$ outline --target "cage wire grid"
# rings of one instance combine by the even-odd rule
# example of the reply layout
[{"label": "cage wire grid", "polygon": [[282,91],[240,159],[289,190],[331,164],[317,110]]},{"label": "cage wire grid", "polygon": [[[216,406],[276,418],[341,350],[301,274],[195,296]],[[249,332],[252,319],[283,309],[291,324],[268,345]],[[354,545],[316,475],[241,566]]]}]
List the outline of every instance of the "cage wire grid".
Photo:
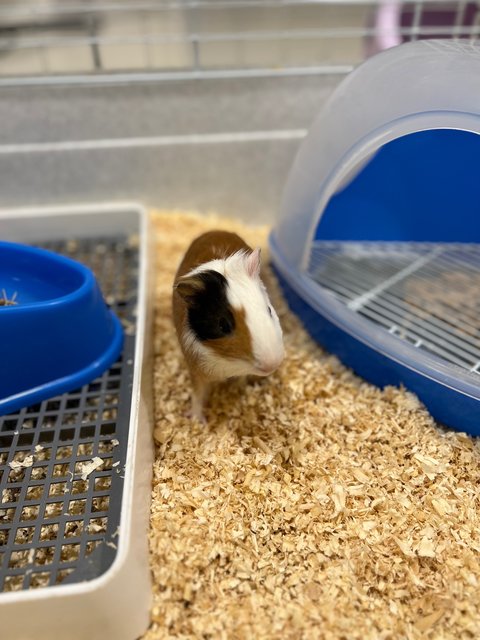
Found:
[{"label": "cage wire grid", "polygon": [[312,248],[308,270],[309,276],[349,309],[421,351],[478,376],[480,372],[480,302],[478,296],[480,288],[480,246],[475,244],[458,244],[375,242],[353,243],[326,242],[316,241]]},{"label": "cage wire grid", "polygon": [[331,73],[344,73],[377,50],[405,42],[425,38],[444,38],[477,40],[480,33],[480,9],[478,3],[469,1],[423,0],[404,2],[397,0],[319,0],[302,2],[297,0],[166,0],[162,2],[124,0],[120,2],[91,2],[7,3],[0,7],[0,75],[31,74],[40,75],[132,70],[182,70],[198,74],[213,69],[242,69],[246,72],[266,67],[279,72],[291,68]]},{"label": "cage wire grid", "polygon": [[[103,375],[81,388],[0,418],[0,592],[16,591],[76,582],[95,578],[105,572],[114,560],[119,540],[120,512],[128,437],[135,351],[135,338],[138,277],[138,250],[128,237],[104,237],[44,243],[39,245],[83,262],[94,271],[110,308],[120,317],[125,330],[124,347],[121,356]],[[91,463],[96,457],[97,467]]]}]

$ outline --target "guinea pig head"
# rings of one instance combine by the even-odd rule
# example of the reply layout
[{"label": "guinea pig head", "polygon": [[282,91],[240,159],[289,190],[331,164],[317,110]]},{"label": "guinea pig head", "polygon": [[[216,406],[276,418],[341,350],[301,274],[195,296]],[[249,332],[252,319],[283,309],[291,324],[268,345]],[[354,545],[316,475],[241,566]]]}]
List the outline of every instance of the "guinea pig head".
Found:
[{"label": "guinea pig head", "polygon": [[205,372],[212,379],[221,379],[234,376],[251,374],[265,376],[277,369],[284,357],[283,339],[279,319],[269,300],[266,290],[260,278],[260,249],[248,253],[240,251],[223,259],[215,259],[198,267],[178,280],[175,286],[176,291],[183,299],[186,306],[186,328],[184,339],[185,351],[194,353]]}]

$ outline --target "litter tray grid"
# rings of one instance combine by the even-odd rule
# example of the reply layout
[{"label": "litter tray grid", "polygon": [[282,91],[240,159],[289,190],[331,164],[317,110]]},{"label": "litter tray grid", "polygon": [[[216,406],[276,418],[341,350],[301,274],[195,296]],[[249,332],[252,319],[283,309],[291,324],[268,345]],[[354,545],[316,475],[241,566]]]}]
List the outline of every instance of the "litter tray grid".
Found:
[{"label": "litter tray grid", "polygon": [[427,353],[475,374],[480,374],[480,248],[477,244],[437,243],[323,242],[318,241],[312,248],[308,273],[319,284],[349,308],[392,334]]},{"label": "litter tray grid", "polygon": [[99,576],[113,563],[119,538],[120,510],[127,445],[133,372],[135,329],[135,310],[137,301],[138,253],[136,239],[124,237],[84,239],[45,243],[44,247],[70,256],[91,267],[96,275],[108,304],[121,319],[125,330],[125,344],[120,358],[100,377],[79,389],[0,418],[0,591],[7,592],[77,582]]}]

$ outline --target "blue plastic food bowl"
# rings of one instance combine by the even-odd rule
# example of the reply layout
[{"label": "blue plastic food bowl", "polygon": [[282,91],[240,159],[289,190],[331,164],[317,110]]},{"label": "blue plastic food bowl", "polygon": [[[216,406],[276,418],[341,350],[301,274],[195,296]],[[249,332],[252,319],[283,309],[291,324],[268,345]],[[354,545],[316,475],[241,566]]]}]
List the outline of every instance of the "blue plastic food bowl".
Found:
[{"label": "blue plastic food bowl", "polygon": [[117,358],[122,348],[123,334],[120,322],[107,307],[93,273],[82,264],[49,251],[15,243],[0,242],[0,416],[86,384],[106,370]]}]

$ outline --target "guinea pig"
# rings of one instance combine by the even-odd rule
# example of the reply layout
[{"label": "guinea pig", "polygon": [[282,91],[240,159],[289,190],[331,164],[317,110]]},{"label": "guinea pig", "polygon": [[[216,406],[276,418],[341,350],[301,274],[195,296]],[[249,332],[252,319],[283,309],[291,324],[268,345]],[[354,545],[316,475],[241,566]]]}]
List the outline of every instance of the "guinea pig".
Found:
[{"label": "guinea pig", "polygon": [[211,383],[233,377],[248,375],[267,376],[279,367],[285,357],[281,325],[260,276],[260,249],[252,250],[237,234],[216,230],[205,233],[193,241],[182,260],[175,277],[172,296],[173,318],[179,342],[188,367],[193,387],[192,402],[192,416],[203,421],[203,409],[210,391]]}]

